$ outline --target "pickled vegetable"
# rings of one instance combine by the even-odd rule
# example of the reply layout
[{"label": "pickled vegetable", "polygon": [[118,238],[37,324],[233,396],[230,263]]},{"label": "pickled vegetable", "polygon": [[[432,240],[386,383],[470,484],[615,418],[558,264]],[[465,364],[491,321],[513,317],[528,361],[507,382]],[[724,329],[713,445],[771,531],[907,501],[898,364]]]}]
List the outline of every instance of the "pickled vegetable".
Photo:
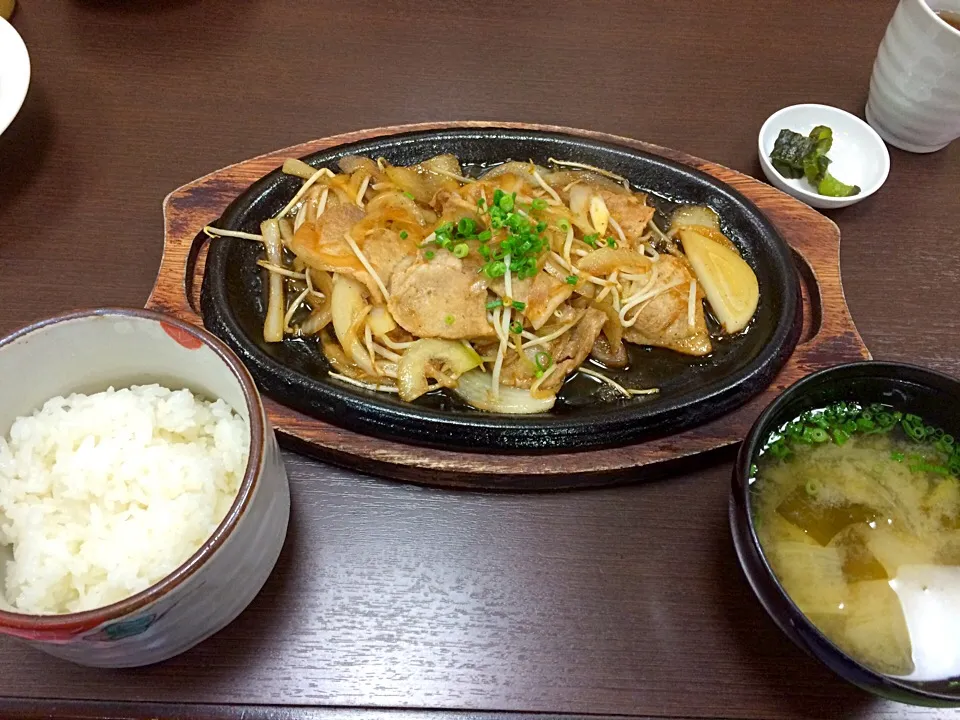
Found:
[{"label": "pickled vegetable", "polygon": [[782,129],[776,140],[770,156],[771,163],[782,176],[792,179],[806,178],[810,184],[814,186],[819,194],[832,197],[846,197],[859,194],[860,190],[858,186],[845,184],[828,173],[830,161],[826,154],[831,149],[833,141],[832,130],[826,126],[817,126],[806,136],[787,129]]}]

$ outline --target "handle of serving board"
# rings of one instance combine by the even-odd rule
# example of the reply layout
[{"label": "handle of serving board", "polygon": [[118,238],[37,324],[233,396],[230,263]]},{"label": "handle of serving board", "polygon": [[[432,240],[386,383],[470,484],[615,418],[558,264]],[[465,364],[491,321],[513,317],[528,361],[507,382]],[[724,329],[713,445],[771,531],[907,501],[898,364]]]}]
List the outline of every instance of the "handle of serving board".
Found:
[{"label": "handle of serving board", "polygon": [[155,284],[146,304],[147,308],[162,311],[192,324],[203,327],[203,322],[200,313],[200,292],[207,254],[211,238],[201,229],[205,225],[201,219],[198,224],[190,220],[190,213],[176,210],[177,193],[174,192],[164,200],[164,249]]},{"label": "handle of serving board", "polygon": [[[803,296],[803,327],[798,345],[775,380],[774,386],[782,389],[798,379],[827,365],[872,359],[856,327],[845,298],[841,279],[840,256],[840,230],[834,223],[807,206],[801,206],[805,211],[786,228],[779,228],[793,250]],[[816,221],[803,217],[809,213],[816,216]]]}]

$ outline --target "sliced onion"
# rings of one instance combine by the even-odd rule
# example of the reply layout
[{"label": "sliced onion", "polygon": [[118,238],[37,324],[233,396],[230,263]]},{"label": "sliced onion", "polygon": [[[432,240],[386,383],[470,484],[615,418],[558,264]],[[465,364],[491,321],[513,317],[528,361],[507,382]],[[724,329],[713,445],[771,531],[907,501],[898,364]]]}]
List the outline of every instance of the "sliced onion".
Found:
[{"label": "sliced onion", "polygon": [[582,184],[573,186],[570,190],[570,208],[573,214],[577,216],[586,217],[589,209],[590,201],[592,194],[592,189],[588,186]]},{"label": "sliced onion", "polygon": [[324,304],[321,309],[313,311],[300,327],[300,334],[304,336],[308,336],[316,334],[330,323],[332,316],[328,302]]},{"label": "sliced onion", "polygon": [[365,372],[372,375],[376,374],[368,354],[360,341],[356,327],[358,318],[367,311],[368,306],[364,296],[364,287],[356,280],[337,274],[333,280],[332,292],[330,305],[335,333],[348,358]]},{"label": "sliced onion", "polygon": [[481,364],[481,358],[473,349],[457,341],[427,338],[415,342],[404,353],[397,366],[397,385],[402,399],[408,401],[413,400],[428,391],[428,377],[432,369],[441,371],[446,376],[456,378]]},{"label": "sliced onion", "polygon": [[672,215],[670,229],[678,229],[682,227],[695,226],[700,226],[710,228],[716,230],[720,230],[719,219],[716,212],[710,208],[705,206],[691,205],[683,205],[676,209]]},{"label": "sliced onion", "polygon": [[[519,177],[527,184],[533,186],[539,186],[530,169],[530,163],[517,161],[509,161],[486,170],[479,178],[483,180],[491,180],[506,174],[513,174]],[[549,171],[545,168],[535,166],[536,170],[543,174]]]},{"label": "sliced onion", "polygon": [[622,195],[629,195],[630,191],[619,183],[589,170],[556,170],[550,173],[543,173],[543,179],[555,187],[564,188],[568,186],[572,189],[577,186],[572,183],[579,182],[592,186],[594,190],[607,190]]},{"label": "sliced onion", "polygon": [[368,320],[371,330],[375,336],[381,336],[386,335],[395,329],[397,325],[389,311],[385,306],[375,306],[371,312]]},{"label": "sliced onion", "polygon": [[317,169],[298,159],[294,158],[286,158],[281,169],[284,174],[292,175],[307,180],[317,172]]},{"label": "sliced onion", "polygon": [[616,271],[634,273],[648,272],[652,261],[640,253],[626,248],[617,248],[601,247],[581,259],[577,265],[578,269],[595,276],[608,275]]},{"label": "sliced onion", "polygon": [[[284,334],[285,293],[283,276],[276,272],[270,272],[268,283],[268,300],[267,309],[263,332],[264,340],[269,343],[282,342]],[[268,262],[276,266],[283,266],[282,245],[279,223],[274,219],[262,222],[261,227]]]},{"label": "sliced onion", "polygon": [[421,163],[421,167],[427,171],[438,172],[446,177],[455,176],[462,177],[462,170],[459,161],[455,155],[451,154],[442,154],[431,158]]},{"label": "sliced onion", "polygon": [[734,251],[701,235],[688,227],[679,231],[684,250],[714,314],[728,333],[741,332],[751,321],[759,302],[759,288],[757,278],[752,268]]},{"label": "sliced onion", "polygon": [[590,199],[589,208],[589,215],[591,223],[598,234],[602,236],[606,235],[610,217],[609,211],[605,202],[601,195],[592,195]]},{"label": "sliced onion", "polygon": [[361,170],[364,175],[376,177],[380,176],[379,168],[370,158],[358,156],[344,156],[337,162],[341,172],[351,175]]},{"label": "sliced onion", "polygon": [[471,370],[460,377],[455,392],[471,406],[487,411],[514,414],[531,414],[549,411],[555,403],[556,395],[550,395],[542,399],[535,399],[528,390],[501,385],[498,397],[493,397],[491,390],[491,375],[479,370]]},{"label": "sliced onion", "polygon": [[449,176],[453,175],[459,177],[461,169],[456,157],[451,155],[441,155],[430,159],[418,165],[406,167],[387,166],[384,171],[387,178],[403,191],[411,193],[418,202],[428,204],[440,189],[454,189],[458,187],[458,182]]}]

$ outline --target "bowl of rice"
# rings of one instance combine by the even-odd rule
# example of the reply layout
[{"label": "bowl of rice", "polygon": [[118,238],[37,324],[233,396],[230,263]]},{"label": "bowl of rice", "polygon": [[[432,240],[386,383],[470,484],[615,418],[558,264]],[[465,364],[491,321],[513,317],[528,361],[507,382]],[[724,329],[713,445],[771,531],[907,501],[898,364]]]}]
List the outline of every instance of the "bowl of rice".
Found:
[{"label": "bowl of rice", "polygon": [[0,429],[0,633],[18,637],[53,655],[88,666],[129,667],[156,663],[185,651],[226,626],[254,599],[275,565],[286,535],[290,505],[287,475],[258,392],[246,368],[222,342],[205,331],[168,316],[146,310],[104,309],[72,313],[36,323],[0,341]]}]

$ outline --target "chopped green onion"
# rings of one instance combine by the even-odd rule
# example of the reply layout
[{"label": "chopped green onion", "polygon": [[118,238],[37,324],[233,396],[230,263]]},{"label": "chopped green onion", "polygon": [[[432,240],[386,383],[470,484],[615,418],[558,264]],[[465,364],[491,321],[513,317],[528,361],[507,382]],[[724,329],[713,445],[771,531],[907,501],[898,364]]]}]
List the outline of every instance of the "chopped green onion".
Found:
[{"label": "chopped green onion", "polygon": [[922,418],[913,414],[904,414],[878,402],[865,407],[852,403],[839,402],[822,409],[804,412],[794,420],[784,424],[762,451],[782,460],[788,458],[792,451],[791,445],[796,443],[817,444],[830,441],[842,446],[856,433],[865,435],[889,432],[899,425],[906,436],[923,445],[918,446],[925,452],[906,453],[895,449],[890,451],[890,461],[907,464],[910,472],[927,473],[960,478],[960,447],[952,435],[946,434],[942,428],[926,424]]},{"label": "chopped green onion", "polygon": [[455,317],[451,314],[449,314],[445,316],[444,321],[446,325],[450,325],[454,324],[455,320]]},{"label": "chopped green onion", "polygon": [[502,300],[499,298],[496,299],[485,304],[487,310],[492,310],[502,306]]},{"label": "chopped green onion", "polygon": [[[466,257],[471,247],[462,241],[475,239],[479,241],[477,251],[485,263],[479,270],[492,279],[501,277],[510,271],[520,280],[534,278],[540,270],[539,256],[550,249],[548,240],[541,234],[548,226],[546,222],[535,223],[516,206],[516,193],[508,194],[498,188],[493,192],[493,200],[489,208],[490,221],[488,228],[478,232],[478,223],[473,218],[463,217],[455,222],[445,222],[434,229],[433,236],[437,245],[452,252],[458,258]],[[494,232],[502,229],[506,231],[506,236],[495,244],[491,243]],[[510,259],[508,268],[506,262],[507,255]]]},{"label": "chopped green onion", "polygon": [[404,195],[408,198],[412,200],[415,200],[415,196],[411,193],[408,191],[404,191],[403,194]]},{"label": "chopped green onion", "polygon": [[617,244],[613,237],[608,236],[605,240],[607,246],[611,248],[616,248]]},{"label": "chopped green onion", "polygon": [[858,428],[865,433],[869,433],[874,431],[876,427],[876,423],[865,413],[856,421]]},{"label": "chopped green onion", "polygon": [[523,331],[523,325],[519,322],[515,321],[510,324],[510,332],[520,335]]},{"label": "chopped green onion", "polygon": [[546,209],[548,205],[547,201],[542,198],[535,198],[531,203],[531,208],[538,211]]},{"label": "chopped green onion", "polygon": [[826,431],[822,428],[818,427],[808,427],[803,434],[803,438],[813,443],[820,443],[827,442],[830,438]]},{"label": "chopped green onion", "polygon": [[578,283],[578,278],[574,275],[570,275],[565,278],[565,282],[568,284],[573,285],[577,285]]},{"label": "chopped green onion", "polygon": [[908,468],[913,472],[929,472],[942,475],[947,475],[951,474],[949,468],[941,465],[935,465],[924,461],[919,463],[911,464]]},{"label": "chopped green onion", "polygon": [[586,244],[594,248],[598,248],[598,244],[599,234],[591,234],[586,236],[582,239]]},{"label": "chopped green onion", "polygon": [[486,276],[492,279],[502,277],[506,271],[506,266],[501,260],[494,260],[486,265],[484,268],[484,272]]},{"label": "chopped green onion", "polygon": [[513,309],[520,311],[524,311],[526,307],[526,303],[524,302],[513,300],[512,305]]},{"label": "chopped green onion", "polygon": [[921,418],[915,415],[908,414],[903,419],[901,423],[903,429],[908,436],[918,441],[923,440],[926,435],[926,429]]},{"label": "chopped green onion", "polygon": [[535,356],[535,364],[538,370],[542,372],[550,368],[553,364],[553,357],[547,352],[538,352]]},{"label": "chopped green onion", "polygon": [[791,452],[791,451],[784,438],[780,438],[775,442],[770,445],[767,449],[773,456],[779,459],[785,459]]},{"label": "chopped green onion", "polygon": [[808,421],[820,428],[827,429],[830,427],[827,417],[823,414],[815,416],[811,417]]},{"label": "chopped green onion", "polygon": [[399,234],[400,239],[404,240],[408,238],[408,234],[406,230],[402,230]]},{"label": "chopped green onion", "polygon": [[821,484],[818,480],[810,478],[805,484],[805,491],[809,496],[814,498],[818,496],[820,492],[821,488]]},{"label": "chopped green onion", "polygon": [[424,253],[424,256],[428,261],[433,259],[435,256],[435,252],[431,250],[429,250]]}]

